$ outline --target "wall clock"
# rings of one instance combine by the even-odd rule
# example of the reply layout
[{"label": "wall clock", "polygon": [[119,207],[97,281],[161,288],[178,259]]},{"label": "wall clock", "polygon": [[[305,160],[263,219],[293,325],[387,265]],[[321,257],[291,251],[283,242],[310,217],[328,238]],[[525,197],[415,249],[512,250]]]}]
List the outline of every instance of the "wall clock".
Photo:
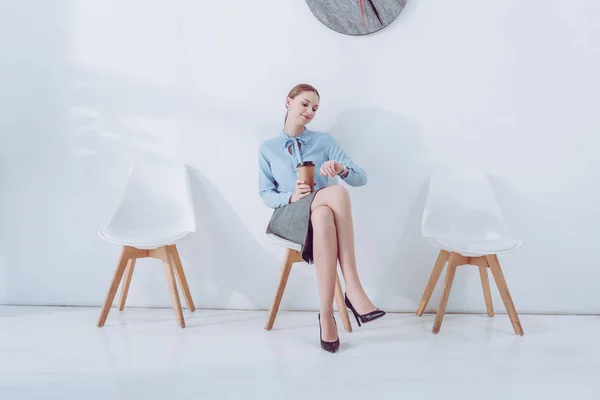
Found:
[{"label": "wall clock", "polygon": [[315,17],[326,26],[336,32],[348,35],[367,35],[378,31],[386,27],[396,19],[403,9],[408,0],[306,0],[308,6]]}]

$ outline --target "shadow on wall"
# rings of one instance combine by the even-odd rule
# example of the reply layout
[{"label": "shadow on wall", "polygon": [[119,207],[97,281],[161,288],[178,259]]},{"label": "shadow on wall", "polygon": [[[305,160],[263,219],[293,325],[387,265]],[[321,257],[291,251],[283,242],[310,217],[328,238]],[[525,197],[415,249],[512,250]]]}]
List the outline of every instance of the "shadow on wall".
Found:
[{"label": "shadow on wall", "polygon": [[[194,299],[199,307],[208,308],[233,307],[232,300],[236,308],[259,309],[269,309],[274,295],[282,259],[273,256],[265,250],[242,223],[215,186],[197,169],[193,169],[191,173],[192,181],[192,191],[197,222],[197,231],[188,240],[181,243],[181,253],[188,266],[190,285],[195,288]],[[285,305],[293,299],[298,288],[311,286],[307,275],[292,273],[280,309],[289,308]]]},{"label": "shadow on wall", "polygon": [[421,219],[426,197],[429,172],[421,126],[396,112],[374,108],[355,108],[344,111],[330,132],[353,160],[367,171],[369,182],[364,188],[351,189],[355,222],[355,236],[358,266],[364,286],[378,307],[391,311],[415,311],[438,251],[425,242],[421,234]]}]

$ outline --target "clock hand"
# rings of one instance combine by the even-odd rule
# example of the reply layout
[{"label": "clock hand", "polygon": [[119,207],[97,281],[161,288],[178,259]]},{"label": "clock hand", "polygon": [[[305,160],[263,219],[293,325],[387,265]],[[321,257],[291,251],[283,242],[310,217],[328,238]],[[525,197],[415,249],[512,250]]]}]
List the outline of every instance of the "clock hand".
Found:
[{"label": "clock hand", "polygon": [[374,5],[372,0],[368,0],[368,1],[373,9],[376,16],[382,26],[383,26],[383,24],[379,14],[375,6]]},{"label": "clock hand", "polygon": [[364,15],[363,0],[359,0],[359,4],[361,11],[361,21],[363,26],[365,25],[364,20]]}]

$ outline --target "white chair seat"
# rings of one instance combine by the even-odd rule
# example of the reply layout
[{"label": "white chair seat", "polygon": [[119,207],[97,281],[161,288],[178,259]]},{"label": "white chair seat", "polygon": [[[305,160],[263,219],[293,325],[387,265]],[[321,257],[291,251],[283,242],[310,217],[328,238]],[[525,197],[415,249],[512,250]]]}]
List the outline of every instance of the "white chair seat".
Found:
[{"label": "white chair seat", "polygon": [[300,252],[302,248],[302,246],[301,245],[296,243],[280,237],[273,234],[266,234],[273,243],[286,248]]},{"label": "white chair seat", "polygon": [[521,245],[521,242],[509,237],[502,237],[487,239],[473,239],[469,240],[461,239],[460,243],[450,237],[425,237],[428,243],[435,247],[441,247],[449,251],[458,253],[466,257],[473,256],[481,256],[493,254],[499,254],[515,250]]},{"label": "white chair seat", "polygon": [[431,245],[466,256],[481,256],[504,253],[520,248],[521,242],[512,236],[505,225],[501,212],[486,174],[481,171],[457,167],[446,166],[434,170],[431,177],[428,194],[422,221],[422,235]]},{"label": "white chair seat", "polygon": [[195,231],[196,225],[187,167],[181,164],[150,155],[146,155],[141,158],[130,168],[126,188],[114,213],[105,227],[98,232],[100,237],[110,242],[121,245],[146,250],[156,249],[163,246],[175,244],[178,240]]},{"label": "white chair seat", "polygon": [[151,230],[147,229],[141,230],[105,229],[98,232],[101,238],[116,244],[133,247],[146,250],[151,249],[155,249],[163,246],[170,245],[183,238],[193,232],[182,230],[173,229]]}]

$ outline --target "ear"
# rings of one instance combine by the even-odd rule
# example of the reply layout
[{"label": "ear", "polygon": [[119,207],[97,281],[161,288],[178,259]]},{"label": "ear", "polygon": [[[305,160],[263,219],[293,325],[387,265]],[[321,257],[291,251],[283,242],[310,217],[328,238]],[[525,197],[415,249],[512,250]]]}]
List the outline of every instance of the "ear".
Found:
[{"label": "ear", "polygon": [[287,109],[289,109],[290,108],[292,99],[289,97],[287,97],[285,103]]}]

